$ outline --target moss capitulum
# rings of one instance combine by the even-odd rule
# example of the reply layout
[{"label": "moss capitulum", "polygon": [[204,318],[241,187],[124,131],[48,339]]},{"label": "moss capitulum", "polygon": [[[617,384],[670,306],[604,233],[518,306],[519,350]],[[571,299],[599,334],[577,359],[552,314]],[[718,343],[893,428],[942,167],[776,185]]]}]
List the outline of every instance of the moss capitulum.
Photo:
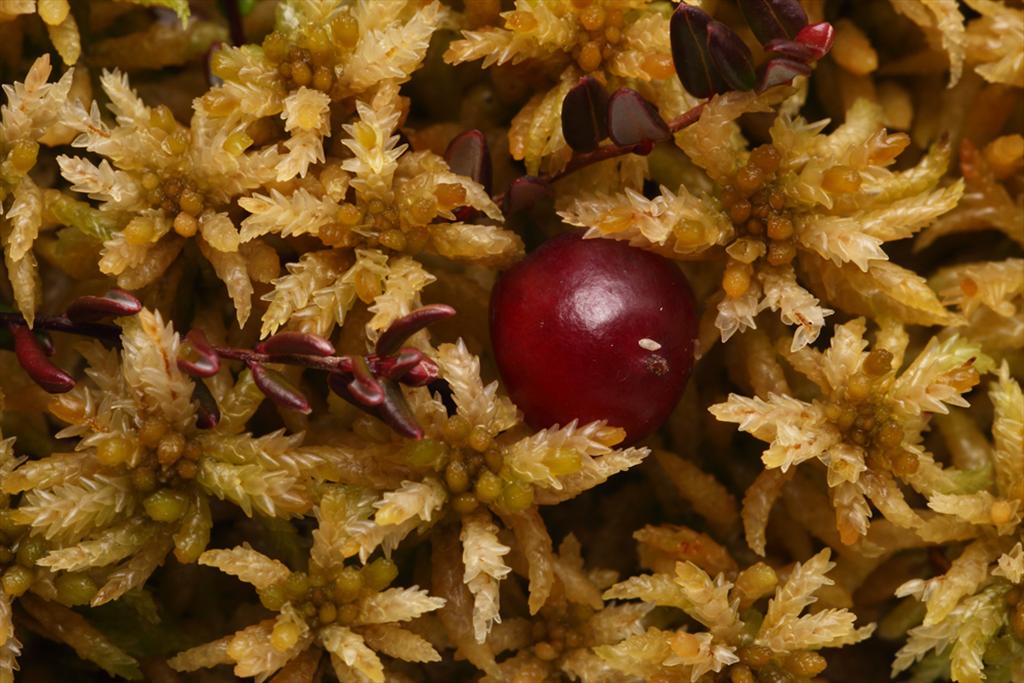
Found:
[{"label": "moss capitulum", "polygon": [[[101,442],[96,448],[96,457],[100,464],[112,469],[126,469],[134,489],[144,496],[143,507],[149,518],[159,522],[172,522],[181,518],[188,509],[188,496],[186,492],[198,472],[198,461],[201,455],[199,444],[172,430],[162,418],[151,417],[143,419],[138,429],[136,444],[124,436],[115,436]],[[138,447],[142,453],[130,464]]]},{"label": "moss capitulum", "polygon": [[779,654],[766,647],[757,645],[748,645],[738,649],[737,654],[741,660],[729,670],[731,683],[788,683],[796,679],[807,679],[816,676],[825,670],[827,663],[822,655],[809,651],[797,651],[786,654]]},{"label": "moss capitulum", "polygon": [[761,258],[770,266],[782,266],[790,264],[796,256],[793,221],[786,210],[785,195],[774,184],[782,157],[774,146],[767,144],[753,149],[748,160],[720,190],[720,201],[736,229],[739,238],[747,238],[745,249],[731,249],[721,285],[729,298],[738,298],[748,292],[753,276],[753,263]]},{"label": "moss capitulum", "polygon": [[[314,565],[309,572],[293,572],[284,580],[259,591],[259,598],[265,608],[279,612],[286,603],[290,603],[305,620],[311,630],[332,624],[349,625],[356,623],[360,612],[357,601],[387,589],[398,575],[398,567],[391,559],[380,557],[362,567],[346,566],[329,571]],[[272,645],[280,651],[288,650],[296,643],[300,635],[297,625],[285,622],[276,624],[272,637]]]},{"label": "moss capitulum", "polygon": [[893,382],[892,367],[893,355],[885,349],[875,349],[868,356],[863,365],[863,373],[852,376],[844,387],[835,394],[825,408],[826,416],[842,434],[844,442],[857,445],[867,452],[867,465],[873,469],[889,471],[899,476],[908,476],[917,471],[919,464],[917,456],[903,447],[903,429],[895,418],[888,397]]},{"label": "moss capitulum", "polygon": [[42,539],[29,536],[24,533],[24,528],[13,523],[8,514],[3,514],[0,518],[0,564],[3,568],[0,577],[0,587],[6,596],[11,598],[19,596],[28,591],[35,579],[35,570],[37,563],[49,550]]},{"label": "moss capitulum", "polygon": [[490,435],[482,428],[473,428],[465,418],[456,414],[449,418],[443,429],[444,442],[427,439],[410,457],[414,463],[423,463],[433,457],[431,466],[441,474],[441,481],[449,493],[452,509],[459,515],[471,513],[480,506],[493,506],[512,512],[528,508],[533,502],[533,487],[528,483],[517,480],[506,467],[500,447],[493,443]]},{"label": "moss capitulum", "polygon": [[[326,27],[314,27],[299,35],[296,42],[277,30],[264,37],[262,45],[265,56],[276,68],[288,90],[309,87],[328,94],[333,99],[340,99],[343,95],[340,82],[336,76],[339,54],[355,46],[359,38],[359,28],[356,20],[349,11],[340,12]],[[214,64],[214,72],[223,77],[231,74],[220,75],[217,71],[218,64]],[[221,70],[225,70],[228,66],[222,63]]]},{"label": "moss capitulum", "polygon": [[334,221],[319,229],[318,236],[325,245],[336,247],[366,246],[379,247],[396,252],[416,252],[424,249],[430,239],[429,224],[438,216],[465,205],[468,194],[463,186],[455,183],[439,183],[432,194],[409,201],[396,201],[393,192],[381,197],[358,203],[344,203],[339,206]]},{"label": "moss capitulum", "polygon": [[[483,427],[472,427],[464,417],[457,414],[448,418],[441,435],[445,441],[429,439],[411,443],[403,449],[402,455],[408,464],[421,469],[431,469],[439,473],[441,482],[448,492],[452,510],[459,515],[468,514],[483,506],[506,512],[518,512],[529,508],[534,502],[534,484],[516,477],[505,461],[503,450]],[[556,477],[577,471],[581,465],[580,455],[570,449],[560,449],[545,461]]]},{"label": "moss capitulum", "polygon": [[531,626],[531,648],[534,655],[542,661],[552,662],[559,659],[569,652],[587,646],[584,636],[586,625],[596,612],[587,605],[563,602],[549,604],[541,609]]}]

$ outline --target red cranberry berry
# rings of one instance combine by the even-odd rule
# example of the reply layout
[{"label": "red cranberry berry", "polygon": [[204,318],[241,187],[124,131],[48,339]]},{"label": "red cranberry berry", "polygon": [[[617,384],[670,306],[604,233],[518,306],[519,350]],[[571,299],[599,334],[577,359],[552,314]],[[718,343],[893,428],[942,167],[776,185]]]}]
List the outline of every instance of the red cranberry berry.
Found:
[{"label": "red cranberry berry", "polygon": [[498,367],[510,396],[534,429],[566,424],[576,418],[581,424],[600,419],[626,430],[630,442],[650,434],[666,419],[682,392],[693,364],[697,324],[693,296],[686,278],[672,262],[660,256],[608,239],[585,239],[575,231],[548,241],[503,275],[492,292],[490,329]]}]

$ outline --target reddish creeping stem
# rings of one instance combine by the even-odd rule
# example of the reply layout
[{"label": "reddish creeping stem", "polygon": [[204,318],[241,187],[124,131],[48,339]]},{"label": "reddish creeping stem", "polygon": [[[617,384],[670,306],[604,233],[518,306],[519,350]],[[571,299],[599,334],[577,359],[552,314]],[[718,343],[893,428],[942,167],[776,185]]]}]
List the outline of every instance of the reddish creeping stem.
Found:
[{"label": "reddish creeping stem", "polygon": [[[563,169],[557,172],[529,179],[535,184],[546,185],[561,179],[585,167],[604,160],[628,154],[648,155],[653,150],[654,142],[650,140],[644,140],[636,143],[623,145],[612,143],[599,146],[591,152],[575,153]],[[673,134],[684,129],[698,121],[707,103],[702,102],[678,117],[667,122],[668,130]],[[501,206],[506,199],[507,191],[494,196],[494,202]]]},{"label": "reddish creeping stem", "polygon": [[75,387],[75,379],[48,359],[54,350],[48,338],[42,334],[46,331],[56,331],[97,338],[107,343],[116,343],[120,337],[120,328],[114,325],[96,322],[104,318],[134,315],[141,310],[141,302],[124,290],[113,289],[101,296],[88,295],[75,298],[63,315],[51,316],[38,316],[34,322],[34,331],[30,329],[24,318],[18,313],[10,311],[0,312],[0,323],[10,332],[16,357],[19,363],[29,377],[49,393],[64,393]]},{"label": "reddish creeping stem", "polygon": [[[404,436],[415,439],[422,438],[422,430],[415,422],[398,385],[423,386],[438,378],[438,368],[435,362],[418,349],[402,346],[410,336],[434,322],[455,314],[454,309],[443,304],[422,307],[397,320],[379,336],[374,352],[364,356],[337,355],[330,341],[316,335],[296,332],[284,332],[274,335],[251,349],[211,345],[201,330],[192,330],[186,336],[177,363],[181,370],[197,378],[214,376],[219,370],[221,358],[242,361],[250,370],[259,389],[273,402],[283,408],[309,413],[311,406],[305,396],[280,373],[266,366],[270,364],[295,365],[328,373],[328,384],[334,392],[357,407],[377,417]],[[208,408],[200,420],[205,426],[216,424],[215,405]]]},{"label": "reddish creeping stem", "polygon": [[[696,6],[678,3],[670,21],[670,41],[674,66],[686,91],[702,100],[728,91],[764,91],[810,74],[814,64],[830,51],[835,33],[828,21],[810,25],[799,0],[738,0],[743,16],[762,47],[765,61],[756,66],[750,49],[734,30]],[[542,176],[523,176],[513,181],[506,191],[493,197],[507,215],[529,208],[550,194],[550,184],[593,163],[628,154],[649,155],[655,144],[663,141],[697,121],[704,110],[704,102],[666,123],[655,107],[637,92],[625,87],[609,95],[595,78],[583,76],[562,101],[561,120],[563,137],[574,153],[562,170]],[[490,162],[485,141],[480,131],[466,131],[454,139],[445,155],[452,169],[488,186],[490,177]],[[599,144],[608,137],[612,144]]]}]

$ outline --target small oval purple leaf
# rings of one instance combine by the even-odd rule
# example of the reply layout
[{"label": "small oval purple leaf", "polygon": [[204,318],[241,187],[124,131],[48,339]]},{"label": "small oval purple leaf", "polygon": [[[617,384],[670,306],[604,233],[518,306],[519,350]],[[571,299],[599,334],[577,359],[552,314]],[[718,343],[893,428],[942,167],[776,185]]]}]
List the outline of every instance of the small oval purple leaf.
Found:
[{"label": "small oval purple leaf", "polygon": [[397,381],[408,386],[423,386],[438,378],[439,372],[437,364],[430,358],[417,349],[409,348],[403,348],[398,353],[374,360],[376,365],[375,371],[379,376]]},{"label": "small oval purple leaf", "polygon": [[353,357],[353,377],[348,386],[349,392],[358,402],[367,407],[379,406],[384,399],[384,392],[378,380],[373,374],[366,359],[362,357]]},{"label": "small oval purple leaf", "polygon": [[707,45],[707,26],[711,19],[709,15],[699,8],[680,3],[670,19],[670,38],[673,62],[678,77],[686,90],[695,97],[706,98],[724,90],[724,84],[713,67]]},{"label": "small oval purple leaf", "polygon": [[437,379],[440,374],[437,364],[431,358],[425,357],[405,374],[401,378],[401,383],[410,386],[423,386]]},{"label": "small oval purple leaf", "polygon": [[9,329],[13,337],[16,357],[21,366],[33,381],[49,393],[65,393],[75,387],[75,380],[67,373],[49,361],[43,348],[33,333],[28,327],[22,325],[10,324]]},{"label": "small oval purple leaf", "polygon": [[615,143],[622,146],[663,141],[671,138],[671,131],[654,106],[634,90],[627,88],[619,88],[608,100],[608,119],[610,136]]},{"label": "small oval purple leaf", "polygon": [[198,381],[194,383],[193,397],[197,400],[198,405],[196,425],[199,429],[211,429],[217,426],[221,416],[218,404],[210,391],[202,381]]},{"label": "small oval purple leaf", "polygon": [[214,376],[220,369],[220,357],[209,343],[201,329],[193,328],[185,337],[179,348],[177,366],[181,371],[194,377],[202,378]]},{"label": "small oval purple leaf", "polygon": [[468,177],[482,185],[486,192],[490,193],[492,180],[492,162],[486,138],[483,132],[477,129],[472,129],[460,133],[452,139],[445,151],[444,157],[450,169],[455,173]]},{"label": "small oval purple leaf", "polygon": [[790,83],[798,76],[805,76],[811,73],[811,67],[805,63],[779,57],[768,60],[760,68],[756,88],[757,92],[762,92],[772,87]]},{"label": "small oval purple leaf", "polygon": [[382,385],[385,397],[382,404],[376,408],[377,416],[402,436],[417,440],[422,438],[423,432],[416,420],[398,384],[389,380],[383,380]]},{"label": "small oval purple leaf", "polygon": [[584,76],[574,87],[569,90],[562,102],[561,115],[561,124],[563,135],[568,145],[574,150],[580,152],[589,152],[597,148],[601,140],[608,136],[608,127],[607,112],[608,94],[600,83],[592,76]]},{"label": "small oval purple leaf", "polygon": [[812,50],[816,59],[821,60],[831,49],[833,44],[835,31],[833,26],[827,22],[821,22],[816,24],[805,26],[797,35],[795,40],[806,46]]},{"label": "small oval purple leaf", "polygon": [[332,391],[359,409],[379,419],[399,434],[408,438],[417,439],[422,438],[423,434],[397,383],[390,380],[382,380],[381,385],[384,395],[383,401],[379,405],[368,407],[351,394],[349,380],[344,374],[333,373],[328,376],[328,384]]},{"label": "small oval purple leaf", "polygon": [[383,392],[380,388],[379,383],[368,384],[363,382],[357,378],[353,378],[347,386],[349,394],[361,405],[365,407],[374,407],[379,405],[383,402],[384,398]]},{"label": "small oval purple leaf", "polygon": [[311,413],[311,407],[305,396],[281,373],[253,361],[247,364],[252,373],[253,379],[258,388],[273,402],[280,407],[295,410],[307,415]]},{"label": "small oval purple leaf", "polygon": [[101,296],[86,295],[76,298],[69,306],[66,312],[67,317],[72,321],[78,323],[95,321],[107,317],[120,317],[133,315],[139,312],[142,307],[141,302],[134,296],[124,290],[113,289]]},{"label": "small oval purple leaf", "polygon": [[456,312],[453,307],[442,304],[430,304],[416,309],[404,316],[394,321],[379,337],[375,347],[376,354],[380,356],[386,356],[398,351],[409,337],[437,321],[454,316]]},{"label": "small oval purple leaf", "polygon": [[396,353],[378,359],[376,363],[376,373],[382,377],[398,381],[426,357],[420,350],[411,348],[402,348]]},{"label": "small oval purple leaf", "polygon": [[739,5],[745,19],[758,41],[764,44],[776,39],[793,39],[797,34],[807,23],[807,16],[799,0],[739,0]]},{"label": "small oval purple leaf", "polygon": [[815,50],[809,46],[796,41],[779,39],[771,41],[764,46],[765,50],[769,55],[781,57],[801,62],[808,63],[819,58]]},{"label": "small oval purple leaf", "polygon": [[503,213],[508,216],[530,210],[538,204],[551,197],[551,190],[547,183],[534,176],[522,176],[513,180],[505,193],[502,208]]},{"label": "small oval purple leaf", "polygon": [[722,22],[713,21],[708,24],[708,46],[712,61],[717,71],[730,89],[743,91],[751,90],[755,83],[756,75],[750,50],[734,31]]}]

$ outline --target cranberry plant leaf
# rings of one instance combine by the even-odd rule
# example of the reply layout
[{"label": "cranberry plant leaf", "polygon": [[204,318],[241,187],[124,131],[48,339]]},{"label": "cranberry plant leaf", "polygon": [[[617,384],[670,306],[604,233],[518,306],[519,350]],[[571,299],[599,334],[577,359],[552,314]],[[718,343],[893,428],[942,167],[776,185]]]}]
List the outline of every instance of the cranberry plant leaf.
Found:
[{"label": "cranberry plant leaf", "polygon": [[739,6],[744,17],[757,39],[763,44],[776,39],[793,39],[796,35],[807,23],[807,16],[799,0],[739,0]]},{"label": "cranberry plant leaf", "polygon": [[588,152],[594,150],[608,134],[608,95],[603,86],[592,76],[585,76],[568,92],[562,102],[561,117],[562,134],[568,145],[577,152]]},{"label": "cranberry plant leaf", "polygon": [[772,54],[802,62],[809,63],[819,58],[818,50],[814,47],[795,40],[777,39],[769,42],[764,45],[765,51]]},{"label": "cranberry plant leaf", "polygon": [[777,57],[767,61],[759,68],[756,89],[760,93],[772,87],[789,83],[798,76],[810,75],[811,69],[806,63],[783,57]]},{"label": "cranberry plant leaf", "polygon": [[215,376],[220,368],[220,358],[207,339],[202,330],[198,329],[189,330],[180,348],[176,362],[179,369],[189,375],[200,378]]},{"label": "cranberry plant leaf", "polygon": [[627,88],[620,88],[609,98],[608,111],[609,132],[612,139],[617,145],[631,145],[664,141],[671,137],[671,132],[655,107],[634,90]]},{"label": "cranberry plant leaf", "polygon": [[55,365],[48,359],[44,348],[29,328],[23,325],[10,325],[9,328],[14,338],[15,352],[18,362],[33,381],[49,393],[64,393],[74,388],[75,380],[67,373]]},{"label": "cranberry plant leaf", "polygon": [[756,77],[750,50],[734,31],[722,22],[712,21],[707,26],[708,47],[712,62],[719,74],[730,89],[743,91],[753,89]]},{"label": "cranberry plant leaf", "polygon": [[308,400],[282,373],[255,362],[250,362],[248,365],[256,385],[274,404],[282,408],[294,410],[304,414],[309,414],[313,411]]},{"label": "cranberry plant leaf", "polygon": [[101,296],[86,295],[76,298],[69,306],[66,312],[67,317],[74,322],[89,322],[108,317],[117,317],[137,314],[142,308],[141,302],[134,296],[124,290],[113,289]]},{"label": "cranberry plant leaf", "polygon": [[394,321],[378,338],[375,349],[377,354],[382,356],[396,353],[407,339],[417,332],[435,322],[455,315],[455,308],[442,304],[434,304],[421,307]]},{"label": "cranberry plant leaf", "polygon": [[687,91],[696,97],[703,98],[709,97],[725,89],[725,85],[712,62],[708,47],[707,27],[712,18],[699,8],[681,3],[674,12],[670,22],[670,38],[673,61],[678,77]]},{"label": "cranberry plant leaf", "polygon": [[534,176],[523,176],[513,180],[505,194],[502,209],[506,215],[514,215],[531,209],[542,201],[551,197],[551,190],[547,183]]},{"label": "cranberry plant leaf", "polygon": [[831,49],[834,40],[835,30],[831,23],[825,22],[821,22],[816,24],[808,25],[801,29],[795,38],[796,41],[809,47],[813,50],[816,59],[820,59],[826,55]]},{"label": "cranberry plant leaf", "polygon": [[193,397],[198,403],[197,409],[196,426],[200,429],[213,429],[219,424],[221,416],[220,410],[215,398],[210,391],[202,381],[196,381],[194,385]]},{"label": "cranberry plant leaf", "polygon": [[483,186],[488,193],[491,191],[492,177],[492,162],[486,138],[483,132],[477,129],[470,129],[459,134],[452,139],[445,151],[444,158],[448,165],[453,172],[470,178]]}]

